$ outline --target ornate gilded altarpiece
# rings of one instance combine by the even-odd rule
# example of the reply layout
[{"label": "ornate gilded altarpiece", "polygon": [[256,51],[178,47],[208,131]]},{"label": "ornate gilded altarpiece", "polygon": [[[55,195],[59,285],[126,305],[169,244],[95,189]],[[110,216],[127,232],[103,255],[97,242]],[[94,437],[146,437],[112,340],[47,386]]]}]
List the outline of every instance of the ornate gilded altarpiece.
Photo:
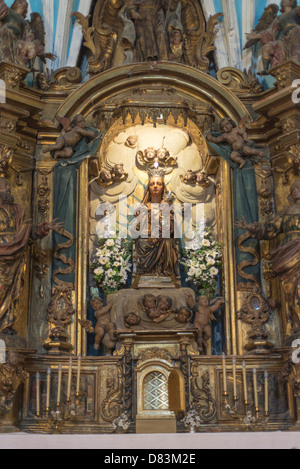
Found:
[{"label": "ornate gilded altarpiece", "polygon": [[[277,249],[286,231],[278,228],[279,219],[290,198],[293,207],[299,185],[299,105],[292,102],[292,81],[300,76],[300,66],[290,60],[271,71],[277,81],[275,87],[264,92],[257,79],[232,68],[222,69],[214,78],[209,74],[210,54],[214,49],[216,17],[206,23],[197,2],[174,2],[168,17],[168,41],[155,50],[138,28],[132,32],[134,17],[127,16],[121,1],[103,2],[99,0],[92,19],[75,14],[83,29],[86,47],[89,51],[89,79],[83,83],[80,70],[67,68],[56,71],[46,90],[27,87],[24,82],[28,69],[5,62],[0,63],[0,78],[6,83],[6,104],[0,104],[0,177],[9,181],[15,204],[24,207],[26,217],[38,225],[54,220],[59,212],[63,226],[52,236],[38,237],[26,245],[20,294],[13,300],[13,330],[7,331],[1,317],[1,340],[5,341],[8,358],[1,366],[0,389],[0,430],[43,433],[188,432],[182,418],[194,410],[202,421],[196,431],[207,432],[259,430],[270,431],[298,429],[300,420],[299,367],[291,358],[291,346],[299,333],[299,273],[297,267],[293,278],[276,276],[271,267],[272,252]],[[149,180],[149,171],[163,170],[166,193],[180,204],[190,203],[194,217],[198,205],[201,216],[222,247],[222,264],[215,296],[222,299],[208,334],[199,339],[199,324],[193,322],[200,290],[186,281],[186,274],[181,264],[180,273],[143,275],[138,268],[144,260],[145,245],[136,241],[131,248],[130,270],[126,285],[106,294],[93,279],[92,269],[96,251],[101,203],[109,203],[123,214],[122,195],[127,197],[125,208],[143,201]],[[206,135],[219,132],[222,118],[246,123],[247,134],[264,156],[240,169],[222,155]],[[60,159],[46,149],[72,129],[67,127],[77,115],[84,116],[87,128],[95,134],[90,144]],[[157,303],[147,311],[146,295],[152,297],[172,299],[163,318],[157,312]],[[260,223],[261,236],[247,234],[236,221],[250,214],[249,223]],[[107,305],[109,317],[99,334],[93,314]],[[271,226],[275,217],[278,233],[268,239],[261,233],[262,227]],[[294,211],[294,225],[288,229],[299,236],[299,214]],[[189,319],[179,320],[179,311],[185,308],[191,311]],[[183,245],[178,242],[171,252],[183,257]],[[156,35],[167,38],[157,17]],[[7,236],[5,217],[1,220],[0,235]],[[161,149],[168,150],[159,160],[157,151]],[[156,159],[147,152],[150,147],[156,152]],[[182,32],[178,44],[174,32]],[[93,344],[98,333],[101,345]],[[95,307],[95,297],[101,304]]]}]

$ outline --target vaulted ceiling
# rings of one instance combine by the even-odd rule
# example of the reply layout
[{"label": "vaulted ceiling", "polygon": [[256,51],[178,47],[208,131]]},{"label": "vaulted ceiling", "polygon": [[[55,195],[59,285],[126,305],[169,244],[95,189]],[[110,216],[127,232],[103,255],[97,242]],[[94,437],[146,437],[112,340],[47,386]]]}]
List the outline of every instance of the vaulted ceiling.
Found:
[{"label": "vaulted ceiling", "polygon": [[[280,4],[280,0],[200,0],[206,19],[218,12],[222,12],[224,16],[220,24],[218,36],[215,44],[217,48],[215,59],[217,69],[230,66],[241,70],[248,69],[256,64],[257,58],[253,56],[253,50],[243,50],[246,41],[245,34],[253,29],[266,6],[272,3]],[[41,14],[44,20],[46,34],[47,52],[53,52],[57,57],[55,62],[49,64],[49,68],[55,70],[64,66],[81,66],[79,59],[82,46],[82,38],[81,27],[75,23],[71,16],[72,11],[78,11],[87,16],[97,0],[29,0],[29,18],[31,12],[35,11]],[[14,0],[6,0],[6,4],[10,7]]]}]

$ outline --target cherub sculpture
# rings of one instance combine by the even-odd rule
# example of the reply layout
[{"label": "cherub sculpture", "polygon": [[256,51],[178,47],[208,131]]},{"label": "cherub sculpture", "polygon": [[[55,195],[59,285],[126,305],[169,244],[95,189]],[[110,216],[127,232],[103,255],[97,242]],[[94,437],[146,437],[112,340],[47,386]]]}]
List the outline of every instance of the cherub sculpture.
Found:
[{"label": "cherub sculpture", "polygon": [[118,182],[121,181],[126,180],[128,176],[128,173],[125,171],[123,162],[118,164],[116,164],[113,168],[112,173],[114,181]]},{"label": "cherub sculpture", "polygon": [[127,329],[131,329],[131,328],[140,324],[141,320],[141,319],[138,314],[134,312],[129,312],[131,313],[127,313],[124,317],[124,323]]},{"label": "cherub sculpture", "polygon": [[185,306],[183,306],[176,311],[175,320],[181,324],[185,324],[191,320],[192,318],[192,311],[188,308]]},{"label": "cherub sculpture", "polygon": [[181,175],[180,177],[181,181],[185,184],[192,185],[196,185],[207,188],[210,184],[210,180],[208,176],[206,171],[203,170],[199,172],[199,171],[195,172],[189,169],[186,173]]},{"label": "cherub sculpture", "polygon": [[163,321],[169,317],[175,311],[172,311],[172,299],[169,297],[164,295],[160,295],[156,297],[150,294],[148,294],[143,297],[142,302],[143,309],[146,313],[149,318],[155,323],[159,323]]},{"label": "cherub sculpture", "polygon": [[59,136],[55,144],[47,147],[43,150],[43,153],[54,152],[54,159],[65,158],[71,158],[74,152],[74,149],[79,142],[85,137],[93,140],[96,136],[94,132],[86,129],[86,121],[84,115],[76,115],[72,121],[66,118],[56,117],[63,126],[65,132],[63,135]]},{"label": "cherub sculpture", "polygon": [[94,315],[97,321],[95,328],[92,326],[92,322],[88,320],[81,320],[80,322],[81,326],[85,328],[88,333],[95,333],[96,335],[94,345],[94,350],[99,350],[101,343],[107,333],[108,337],[112,349],[116,341],[115,334],[115,325],[111,322],[109,313],[113,305],[110,303],[105,306],[101,298],[95,297],[91,299],[91,305],[95,312]]},{"label": "cherub sculpture", "polygon": [[152,168],[156,165],[167,167],[172,167],[177,166],[177,160],[172,156],[171,156],[169,151],[165,148],[161,148],[156,151],[153,147],[149,147],[144,151],[137,151],[137,158],[140,164],[143,166],[145,165]]},{"label": "cherub sculpture", "polygon": [[240,165],[238,169],[243,169],[246,164],[246,160],[242,157],[258,157],[262,158],[264,154],[253,147],[253,142],[249,140],[246,131],[246,116],[240,123],[238,127],[233,120],[229,118],[225,118],[221,120],[220,124],[220,128],[223,132],[223,134],[217,137],[215,137],[210,134],[206,135],[207,140],[217,144],[226,143],[230,146],[232,151],[230,157],[231,160]]},{"label": "cherub sculpture", "polygon": [[97,183],[98,185],[103,187],[107,187],[114,184],[118,182],[124,181],[128,178],[128,174],[125,170],[123,164],[119,163],[119,164],[114,165],[113,169],[109,170],[104,168],[100,170],[99,175],[98,177],[94,179]]},{"label": "cherub sculpture", "polygon": [[223,299],[218,300],[214,305],[210,305],[210,299],[206,296],[201,296],[198,300],[198,304],[195,316],[194,325],[193,323],[194,328],[198,330],[197,333],[197,340],[198,348],[200,353],[204,353],[204,348],[207,349],[208,341],[211,337],[212,333],[211,325],[211,321],[215,319],[214,312],[218,311],[222,304],[226,301]]}]

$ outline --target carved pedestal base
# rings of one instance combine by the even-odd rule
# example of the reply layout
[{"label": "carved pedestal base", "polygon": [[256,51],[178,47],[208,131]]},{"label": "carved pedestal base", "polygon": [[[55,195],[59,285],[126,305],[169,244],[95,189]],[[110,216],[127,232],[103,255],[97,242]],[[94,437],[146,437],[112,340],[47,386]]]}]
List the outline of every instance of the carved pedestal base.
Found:
[{"label": "carved pedestal base", "polygon": [[73,349],[72,345],[69,342],[69,335],[65,332],[60,331],[62,332],[56,333],[52,333],[51,332],[49,341],[47,341],[44,345],[44,349],[49,353],[47,354],[55,356],[64,355],[70,355]]},{"label": "carved pedestal base", "polygon": [[250,353],[252,354],[265,355],[269,355],[272,349],[274,349],[274,345],[268,341],[266,340],[268,336],[267,334],[263,334],[259,335],[255,334],[250,334],[249,337],[250,340],[248,344],[245,345],[245,349]]},{"label": "carved pedestal base", "polygon": [[167,417],[155,417],[157,418],[151,417],[141,417],[137,416],[136,421],[136,433],[141,434],[170,433],[177,433],[177,426],[175,414]]}]

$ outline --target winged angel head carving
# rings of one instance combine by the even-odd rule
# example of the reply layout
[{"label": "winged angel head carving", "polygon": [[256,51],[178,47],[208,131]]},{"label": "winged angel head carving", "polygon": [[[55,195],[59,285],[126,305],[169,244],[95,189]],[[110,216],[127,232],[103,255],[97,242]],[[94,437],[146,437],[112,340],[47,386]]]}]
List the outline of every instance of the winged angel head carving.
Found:
[{"label": "winged angel head carving", "polygon": [[282,0],[281,5],[280,16],[278,13],[279,8],[277,4],[271,4],[266,7],[263,14],[259,20],[257,25],[253,31],[247,35],[247,42],[244,48],[249,48],[258,43],[262,45],[263,70],[262,74],[266,74],[270,68],[271,69],[287,60],[292,60],[300,65],[300,7],[297,6],[297,0]]},{"label": "winged angel head carving", "polygon": [[215,50],[214,41],[218,31],[216,27],[219,18],[222,14],[215,14],[206,24],[199,4],[196,0],[98,0],[92,19],[77,12],[73,13],[77,20],[81,24],[85,40],[84,45],[90,50],[89,63],[89,74],[98,74],[114,66],[133,63],[165,60],[183,63],[207,72],[209,65],[209,54]]}]

